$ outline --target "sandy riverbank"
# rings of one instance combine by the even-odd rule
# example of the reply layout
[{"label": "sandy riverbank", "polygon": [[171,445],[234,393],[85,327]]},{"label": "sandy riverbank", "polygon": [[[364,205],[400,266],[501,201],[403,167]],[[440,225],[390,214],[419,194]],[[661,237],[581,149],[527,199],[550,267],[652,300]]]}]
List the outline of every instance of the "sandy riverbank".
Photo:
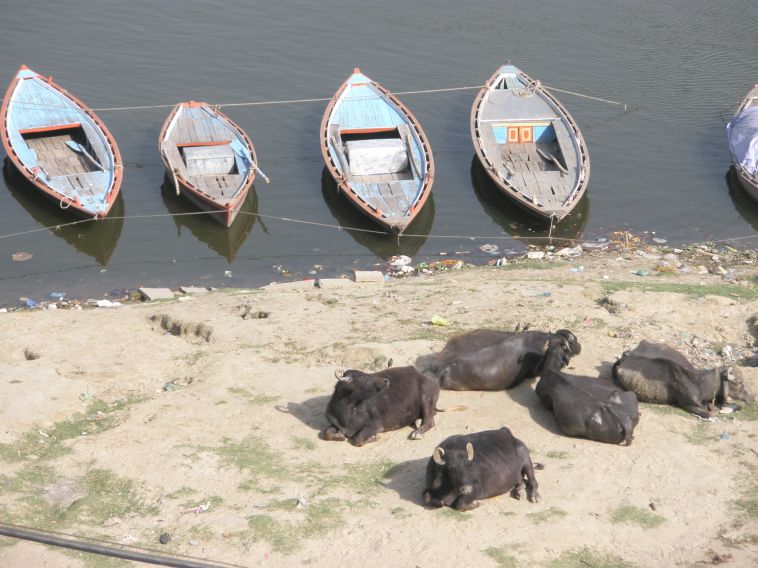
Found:
[{"label": "sandy riverbank", "polygon": [[[327,282],[321,289],[306,283],[198,295],[185,301],[131,304],[118,309],[27,311],[0,314],[0,397],[0,502],[3,520],[241,565],[484,566],[689,566],[723,557],[734,567],[758,563],[756,408],[706,423],[677,410],[645,405],[632,447],[618,447],[562,436],[533,393],[533,382],[502,393],[442,392],[437,426],[418,442],[406,439],[410,429],[381,435],[378,442],[362,448],[317,439],[336,367],[381,368],[392,357],[397,367],[440,347],[451,334],[478,327],[513,329],[519,321],[538,329],[571,328],[581,340],[583,353],[572,361],[573,372],[606,376],[615,358],[642,339],[668,341],[702,366],[717,365],[727,344],[737,359],[751,359],[758,336],[752,316],[758,313],[758,267],[749,253],[714,258],[714,251],[695,250],[668,261],[651,251],[601,251],[568,261],[471,268],[378,283]],[[543,502],[537,505],[502,496],[469,513],[422,508],[423,471],[435,444],[450,435],[508,425],[546,468],[537,472]],[[0,566],[111,566],[120,562],[0,539]],[[753,391],[758,390],[758,367],[741,368]],[[245,312],[268,311],[268,318],[242,318]],[[167,545],[157,543],[164,531],[172,537]],[[429,324],[436,314],[450,325]]]}]

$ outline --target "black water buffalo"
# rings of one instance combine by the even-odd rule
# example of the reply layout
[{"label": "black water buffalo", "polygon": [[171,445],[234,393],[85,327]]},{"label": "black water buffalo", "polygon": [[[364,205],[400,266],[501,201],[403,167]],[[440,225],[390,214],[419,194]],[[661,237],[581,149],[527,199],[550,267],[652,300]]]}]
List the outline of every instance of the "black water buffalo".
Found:
[{"label": "black water buffalo", "polygon": [[376,439],[378,433],[415,425],[420,418],[422,424],[409,435],[410,439],[420,439],[425,432],[434,426],[434,416],[440,391],[439,386],[433,379],[422,374],[413,367],[396,367],[369,374],[356,370],[345,371],[339,379],[326,410],[326,417],[330,425],[323,432],[323,439],[337,441],[348,440],[356,446],[361,446]]},{"label": "black water buffalo", "polygon": [[624,391],[607,380],[563,373],[561,369],[570,355],[570,346],[565,342],[552,345],[546,355],[541,377],[536,387],[536,393],[544,406],[553,413],[559,427],[566,435],[583,437],[593,440],[607,443],[618,444],[622,443],[631,444],[634,429],[639,420],[638,402],[634,393]]},{"label": "black water buffalo", "polygon": [[546,349],[546,341],[565,340],[571,345],[571,356],[581,353],[581,346],[573,333],[563,329],[553,333],[537,331],[509,332],[485,329],[478,329],[451,338],[440,353],[422,356],[417,359],[415,365],[422,372],[438,379],[442,388],[453,390],[500,390],[517,386],[523,379],[539,376]]},{"label": "black water buffalo", "polygon": [[511,491],[514,498],[521,499],[525,484],[528,500],[535,503],[539,500],[538,487],[528,449],[521,441],[514,437],[507,427],[466,435],[455,435],[444,440],[435,450],[428,463],[426,475],[426,488],[423,493],[424,504],[433,507],[449,506],[460,511],[470,510],[479,506],[479,499],[489,498]]},{"label": "black water buffalo", "polygon": [[702,417],[711,417],[719,411],[716,405],[726,403],[730,397],[750,403],[754,401],[754,397],[745,384],[737,369],[731,366],[723,366],[708,370],[698,370],[679,352],[666,344],[643,341],[634,349],[626,352],[615,363],[613,367],[614,378],[622,388],[634,392],[640,401],[653,403],[678,405],[687,411]]}]

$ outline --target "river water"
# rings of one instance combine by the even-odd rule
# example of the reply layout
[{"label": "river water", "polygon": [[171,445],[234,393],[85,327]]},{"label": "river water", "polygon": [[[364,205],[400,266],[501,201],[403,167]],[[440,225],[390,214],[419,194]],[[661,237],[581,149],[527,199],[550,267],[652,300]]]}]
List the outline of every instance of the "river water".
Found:
[{"label": "river water", "polygon": [[[279,0],[275,2],[188,0],[70,0],[66,2],[0,0],[0,80],[8,84],[21,63],[53,79],[94,108],[171,104],[192,98],[217,104],[330,97],[355,66],[394,92],[480,85],[507,59],[546,85],[626,103],[628,109],[557,92],[578,123],[589,146],[592,170],[587,197],[553,234],[590,241],[617,229],[652,232],[674,245],[713,239],[734,239],[733,244],[758,245],[758,208],[731,179],[724,123],[758,77],[758,1],[671,0],[667,2],[612,0],[522,2],[506,0],[434,1]],[[43,300],[56,291],[75,297],[99,297],[116,288],[184,285],[253,286],[284,278],[306,278],[317,264],[330,276],[351,267],[370,268],[396,253],[409,254],[417,261],[466,254],[467,261],[484,262],[490,257],[478,247],[493,243],[504,253],[523,250],[528,237],[545,235],[546,229],[496,194],[475,162],[467,120],[476,89],[400,96],[426,129],[438,169],[430,201],[402,239],[338,228],[375,229],[337,195],[324,170],[317,137],[325,102],[229,107],[224,111],[250,134],[270,185],[257,181],[245,211],[229,232],[200,216],[174,216],[194,210],[168,188],[155,143],[169,108],[100,112],[119,145],[126,166],[121,196],[111,214],[121,219],[0,238],[0,304],[17,306],[20,296]],[[76,220],[38,196],[7,166],[0,181],[0,236]],[[10,255],[23,251],[34,257],[15,263]]]}]

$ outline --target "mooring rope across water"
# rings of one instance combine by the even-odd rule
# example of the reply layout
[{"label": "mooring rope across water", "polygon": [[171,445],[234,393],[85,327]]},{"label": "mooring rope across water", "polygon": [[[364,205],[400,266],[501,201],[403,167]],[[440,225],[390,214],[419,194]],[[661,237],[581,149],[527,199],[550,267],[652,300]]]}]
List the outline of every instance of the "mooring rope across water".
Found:
[{"label": "mooring rope across water", "polygon": [[[241,211],[238,215],[247,215],[262,219],[294,223],[326,228],[341,231],[350,231],[403,238],[450,239],[478,241],[483,240],[518,240],[522,241],[550,239],[560,241],[568,241],[578,243],[595,243],[597,240],[552,236],[552,227],[549,236],[511,235],[468,235],[452,234],[440,235],[406,233],[396,234],[381,230],[347,226],[293,218]],[[128,216],[109,216],[103,219],[88,218],[70,222],[48,226],[8,234],[0,235],[0,240],[45,231],[56,231],[62,228],[92,222],[103,222],[119,220],[131,220],[204,215],[211,215],[215,212],[201,211],[194,212],[132,215]],[[715,239],[688,243],[689,247],[700,244],[733,242],[758,238],[758,233],[751,235],[721,239]],[[684,244],[680,246],[688,246]]]},{"label": "mooring rope across water", "polygon": [[[221,103],[223,104],[213,105],[221,108],[230,107],[243,107],[266,106],[320,102],[327,102],[336,100],[336,96],[327,97],[257,101]],[[481,89],[485,85],[475,85],[471,86],[464,86],[417,90],[397,91],[389,93],[396,96],[403,95],[432,94]],[[160,109],[169,109],[175,107],[176,103],[163,104],[128,106],[100,107],[90,109],[96,112],[107,112],[130,111]],[[573,95],[614,105],[622,106],[627,110],[627,105],[624,103],[549,86],[541,85],[542,88]],[[57,108],[63,109],[70,108],[62,105],[49,105],[41,104],[30,101],[12,101],[12,104],[37,108]],[[365,100],[382,97],[378,94],[374,96],[369,96],[357,98],[350,100]]]}]

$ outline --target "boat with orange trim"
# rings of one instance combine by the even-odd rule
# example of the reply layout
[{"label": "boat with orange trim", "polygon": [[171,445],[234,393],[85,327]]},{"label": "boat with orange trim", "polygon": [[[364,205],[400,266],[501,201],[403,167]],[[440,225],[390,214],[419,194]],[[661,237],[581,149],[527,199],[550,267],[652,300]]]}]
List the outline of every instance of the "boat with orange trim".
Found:
[{"label": "boat with orange trim", "polygon": [[325,109],[321,125],[321,150],[327,169],[336,182],[338,191],[348,198],[359,211],[393,233],[402,233],[417,215],[430,195],[434,176],[434,162],[429,142],[418,121],[408,109],[389,91],[356,68],[338,90]]},{"label": "boat with orange trim", "polygon": [[102,218],[108,215],[119,193],[123,176],[123,164],[114,138],[101,120],[87,105],[55,83],[51,77],[44,77],[22,65],[8,88],[0,109],[0,138],[10,161],[33,186],[64,209],[85,217]]},{"label": "boat with orange trim", "polygon": [[172,109],[161,130],[158,143],[160,154],[177,194],[182,194],[197,207],[210,213],[210,217],[226,227],[231,226],[237,216],[258,172],[268,181],[257,166],[256,156],[252,141],[244,131],[216,107],[205,102],[188,101],[179,103]]}]

